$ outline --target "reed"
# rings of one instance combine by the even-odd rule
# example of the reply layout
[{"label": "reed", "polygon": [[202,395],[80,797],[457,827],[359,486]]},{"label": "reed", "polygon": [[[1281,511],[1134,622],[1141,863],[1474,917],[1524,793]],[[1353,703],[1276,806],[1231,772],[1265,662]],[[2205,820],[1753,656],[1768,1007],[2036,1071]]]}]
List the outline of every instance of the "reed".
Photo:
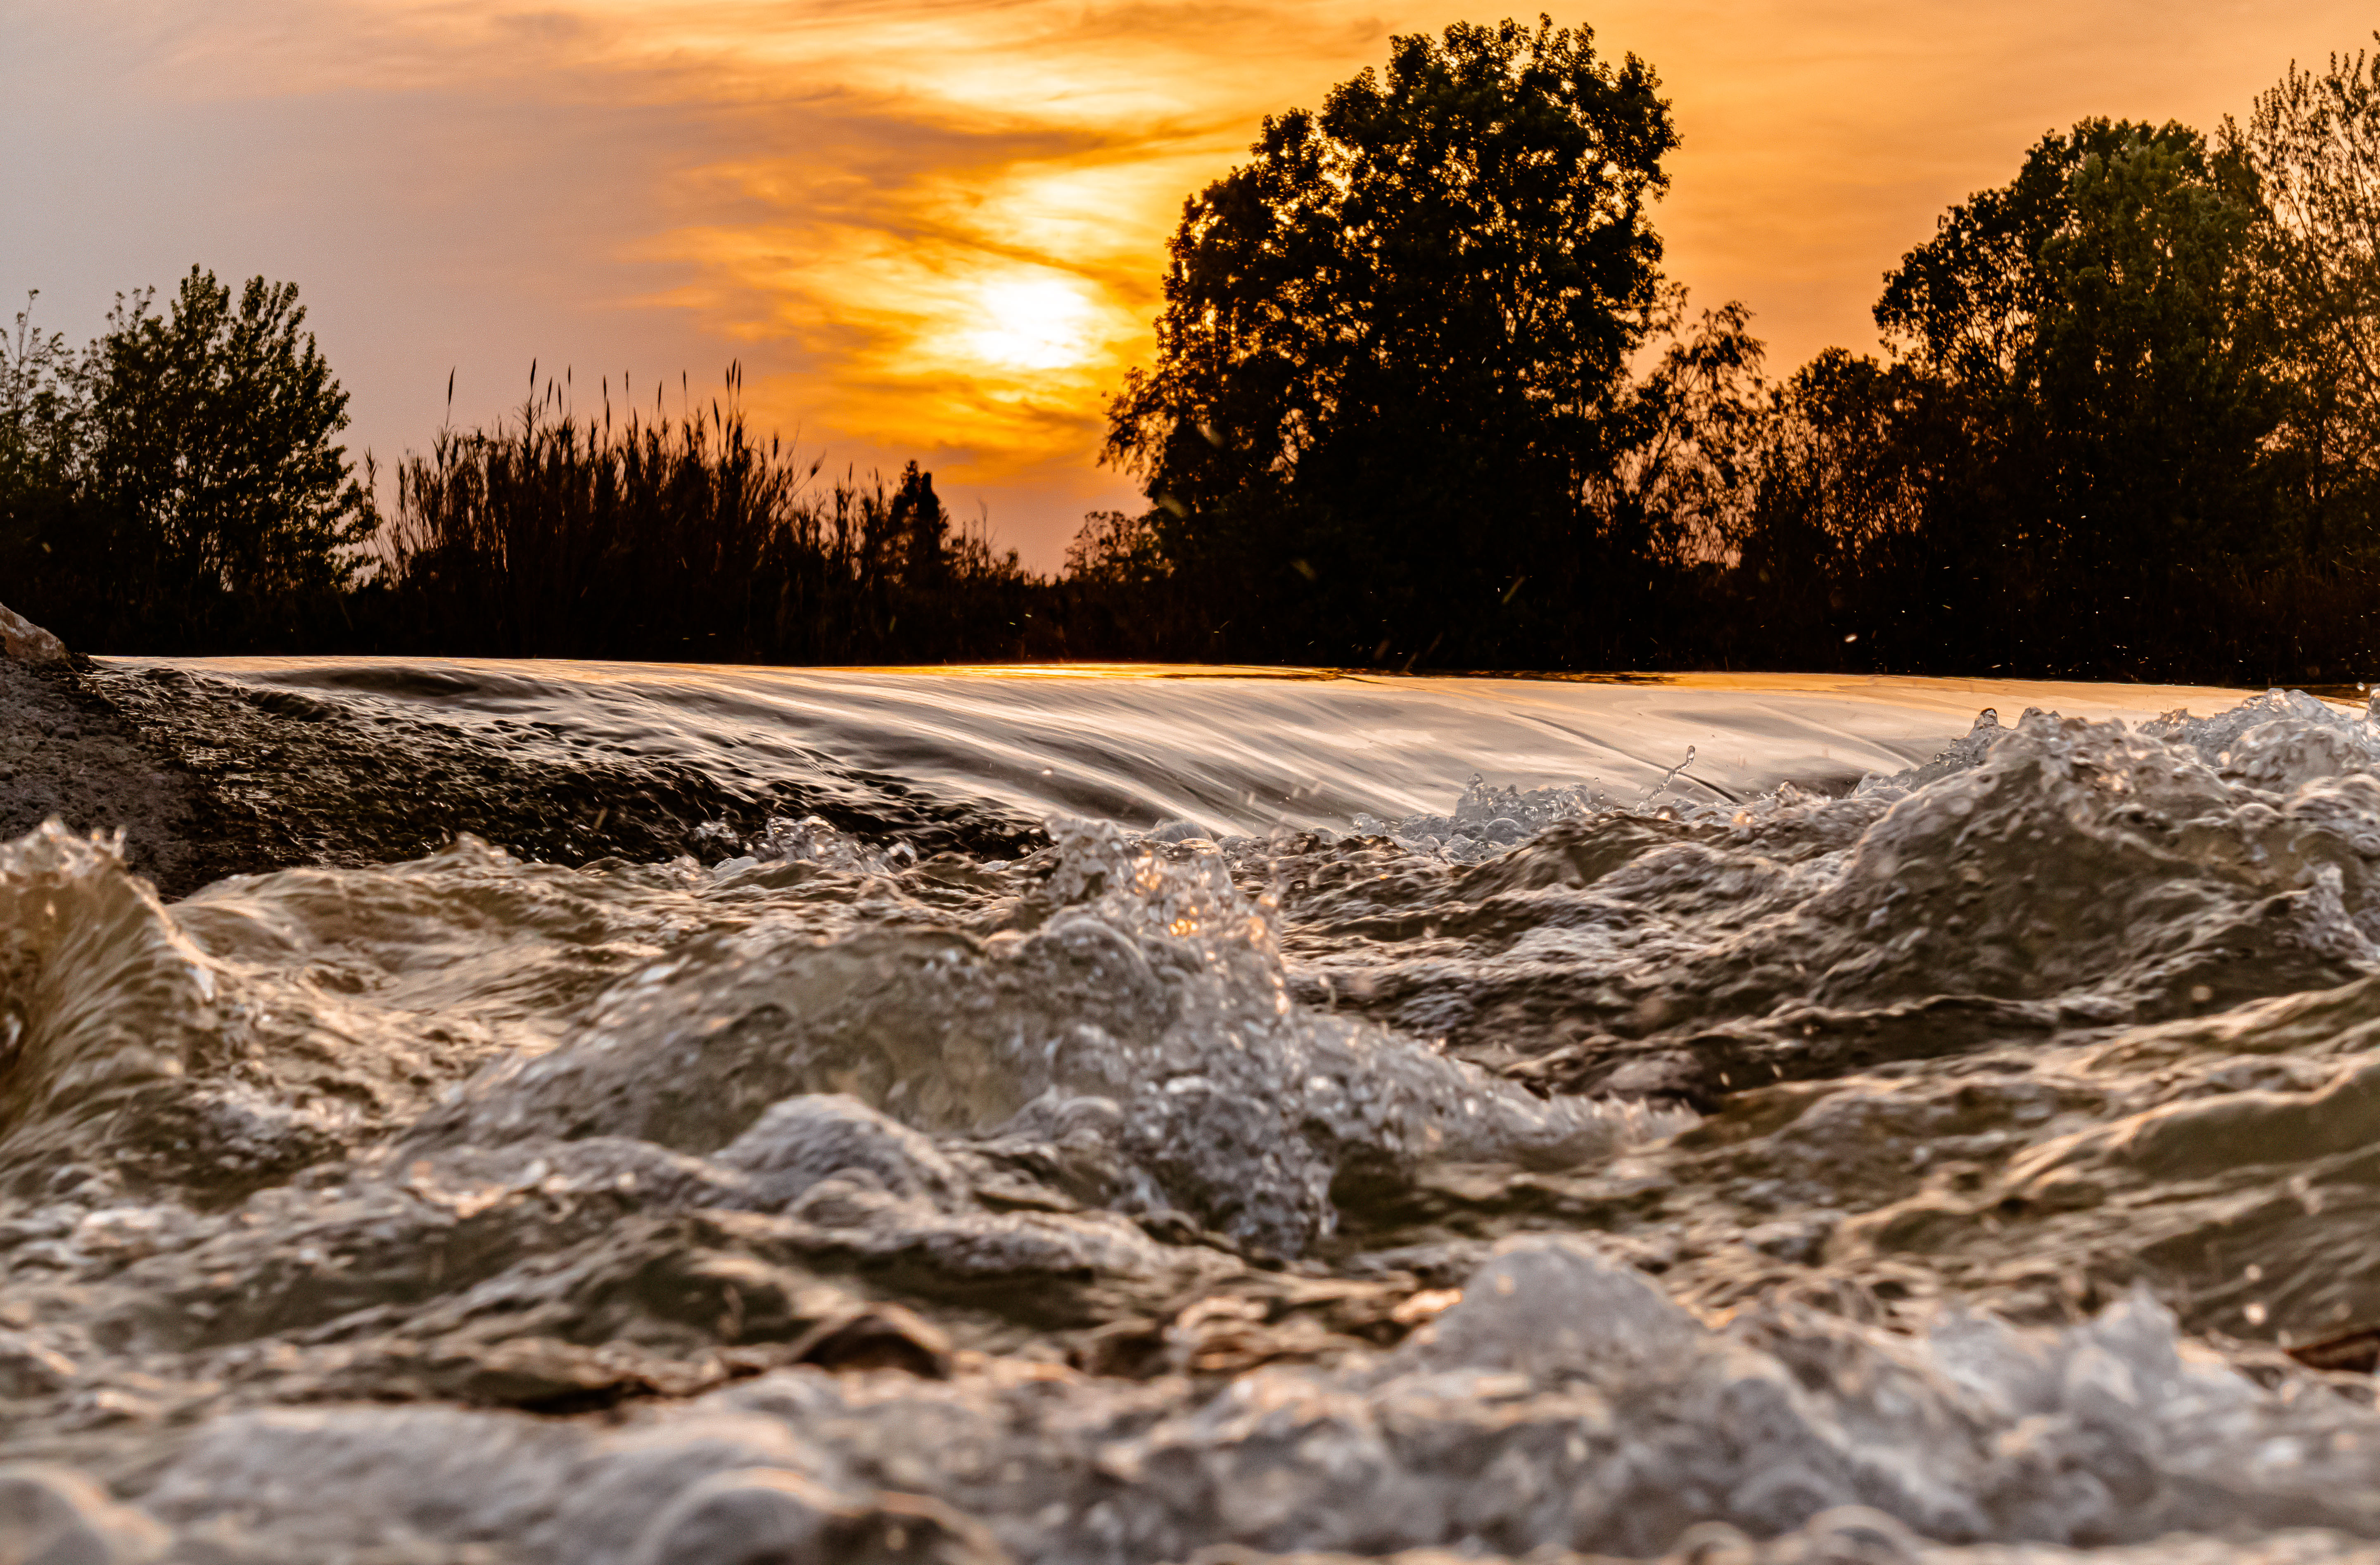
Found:
[{"label": "reed", "polygon": [[956,527],[914,463],[894,485],[850,473],[831,480],[776,439],[756,439],[740,406],[741,368],[733,368],[708,406],[624,410],[604,382],[601,413],[579,417],[551,378],[498,428],[441,433],[429,455],[409,456],[397,472],[396,505],[379,536],[370,615],[387,649],[453,654],[792,663],[978,661],[1032,655],[1052,589],[971,528]]}]

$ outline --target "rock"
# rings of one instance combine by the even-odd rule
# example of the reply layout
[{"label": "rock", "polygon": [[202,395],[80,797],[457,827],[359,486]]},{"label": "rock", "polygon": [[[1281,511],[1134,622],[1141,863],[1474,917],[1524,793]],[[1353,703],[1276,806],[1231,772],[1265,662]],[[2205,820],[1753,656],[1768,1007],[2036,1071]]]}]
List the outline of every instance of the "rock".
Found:
[{"label": "rock", "polygon": [[0,604],[0,652],[9,660],[38,667],[63,667],[70,663],[70,656],[64,643],[55,636]]},{"label": "rock", "polygon": [[44,1464],[27,1463],[0,1466],[0,1558],[16,1565],[146,1565],[164,1554],[171,1540],[166,1530],[148,1516],[115,1502],[97,1484],[70,1469]]}]

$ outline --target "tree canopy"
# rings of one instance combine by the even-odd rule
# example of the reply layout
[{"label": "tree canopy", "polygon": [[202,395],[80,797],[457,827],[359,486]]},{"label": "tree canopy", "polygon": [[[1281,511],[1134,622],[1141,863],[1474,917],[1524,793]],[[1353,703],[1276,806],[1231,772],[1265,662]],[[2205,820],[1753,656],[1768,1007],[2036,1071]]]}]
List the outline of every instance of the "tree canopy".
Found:
[{"label": "tree canopy", "polygon": [[2291,67],[2282,80],[2257,99],[2245,127],[2227,119],[2223,140],[2248,165],[2267,213],[2257,233],[2259,284],[2276,326],[2276,373],[2286,385],[2289,443],[2301,455],[2294,476],[2309,517],[2311,548],[2334,548],[2357,516],[2370,514],[2380,484],[2380,56],[2334,55],[2324,73]]},{"label": "tree canopy", "polygon": [[1951,209],[1934,241],[1916,249],[1888,278],[1876,318],[1917,374],[1960,403],[1963,426],[1985,437],[1989,471],[1976,490],[1999,513],[1987,525],[2000,545],[2046,551],[2058,570],[2106,594],[2128,584],[2150,591],[2163,574],[2208,549],[2248,547],[2264,519],[2254,497],[2260,453],[2281,416],[2270,365],[2273,332],[2256,294],[2252,250],[2261,209],[2255,181],[2242,159],[2185,127],[2089,120],[2034,146],[2013,181]]},{"label": "tree canopy", "polygon": [[320,600],[349,583],[377,519],[338,435],[347,425],[346,397],[305,324],[296,285],[252,278],[237,293],[195,266],[160,313],[152,289],[119,298],[103,334],[78,357],[20,315],[13,348],[0,353],[0,560],[46,582],[52,615],[70,638],[107,646],[136,628],[173,624],[172,645],[204,644],[237,622],[245,637],[299,600]]},{"label": "tree canopy", "polygon": [[125,535],[119,542],[159,579],[253,594],[282,594],[337,584],[356,568],[352,549],[370,536],[371,506],[336,435],[347,426],[346,397],[305,325],[296,285],[249,278],[237,297],[210,273],[193,266],[162,315],[147,292],[120,303],[96,346],[91,371],[90,491]]},{"label": "tree canopy", "polygon": [[2091,118],[2012,151],[2009,179],[1955,203],[1883,279],[1877,353],[1833,347],[1771,383],[1743,305],[1698,309],[1667,279],[1649,214],[1678,136],[1652,69],[1545,18],[1395,38],[1384,65],[1266,123],[1245,163],[1187,200],[1169,249],[1155,358],[1110,403],[1105,455],[1139,475],[1148,506],[1088,517],[1059,580],[1038,579],[948,515],[924,469],[813,487],[821,466],[752,437],[728,400],[672,422],[575,418],[552,381],[513,425],[441,434],[431,455],[405,460],[382,530],[340,446],[346,404],[286,285],[230,288],[195,269],[168,301],[135,295],[82,353],[21,318],[0,347],[0,582],[76,643],[156,651],[323,649],[864,661],[1035,655],[1304,661],[1435,669],[1736,666],[2244,681],[2366,681],[2380,668],[2380,58],[2361,53],[2289,74],[2211,137],[2184,126]]},{"label": "tree canopy", "polygon": [[1813,636],[1812,603],[1873,664],[2100,672],[2127,669],[2171,644],[2177,620],[2214,613],[2242,575],[2305,560],[2302,517],[2287,497],[2289,394],[2263,260],[2267,214],[2256,174],[2236,147],[2183,127],[2091,119],[2036,141],[2010,182],[1957,203],[1887,277],[1875,316],[1891,352],[1888,363],[1830,351],[1789,381],[1773,401],[1738,551],[1761,582],[1800,582],[1796,605],[1761,615],[1778,630]]},{"label": "tree canopy", "polygon": [[1155,367],[1133,374],[1111,408],[1110,456],[1142,475],[1171,557],[1263,624],[1242,627],[1277,655],[1342,656],[1432,622],[1480,646],[1523,576],[1572,576],[1592,548],[1580,509],[1586,484],[1611,463],[1611,418],[1658,302],[1660,245],[1645,216],[1677,136],[1653,71],[1638,59],[1599,60],[1588,33],[1539,20],[1395,38],[1387,67],[1336,87],[1318,114],[1297,109],[1266,120],[1250,161],[1188,200],[1171,247]]},{"label": "tree canopy", "polygon": [[1396,39],[1385,71],[1342,85],[1321,111],[1270,119],[1250,162],[1188,201],[1172,244],[1156,359],[1112,404],[1108,455],[1140,473],[1154,505],[1145,517],[1094,517],[1072,560],[1085,588],[1173,598],[1163,624],[1205,623],[1208,640],[1168,649],[1213,655],[1482,667],[1746,663],[2112,674],[2189,667],[2210,678],[2301,677],[2380,649],[2380,59],[2360,55],[2289,75],[2213,139],[2183,125],[2089,118],[2025,148],[2008,181],[1961,200],[1888,274],[1875,311],[1884,355],[1831,349],[1771,386],[1741,305],[1694,314],[1659,274],[1660,248],[1645,218],[1676,138],[1649,68],[1597,60],[1588,36],[1540,22]]}]

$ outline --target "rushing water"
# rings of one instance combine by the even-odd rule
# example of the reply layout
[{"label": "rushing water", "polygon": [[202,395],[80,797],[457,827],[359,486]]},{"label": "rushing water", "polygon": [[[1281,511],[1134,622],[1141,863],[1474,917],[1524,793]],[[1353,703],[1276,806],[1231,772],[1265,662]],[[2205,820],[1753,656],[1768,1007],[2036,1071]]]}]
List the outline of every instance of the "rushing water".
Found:
[{"label": "rushing water", "polygon": [[[1809,1559],[2380,1559],[2380,1431],[2362,1328],[2380,1307],[2380,722],[2305,695],[1787,677],[1587,683],[311,661],[117,666],[127,690],[208,688],[408,761],[431,729],[577,778],[692,768],[733,800],[831,797],[842,821],[724,812],[694,856],[540,864],[468,837],[417,861],[233,878],[165,906],[100,844],[47,828],[0,852],[0,1455],[55,1465],[0,1470],[0,1540],[54,1535],[51,1559],[744,1564],[853,1559],[1132,1562],[1329,1551]],[[1001,821],[1012,845],[963,852],[903,822]]]}]

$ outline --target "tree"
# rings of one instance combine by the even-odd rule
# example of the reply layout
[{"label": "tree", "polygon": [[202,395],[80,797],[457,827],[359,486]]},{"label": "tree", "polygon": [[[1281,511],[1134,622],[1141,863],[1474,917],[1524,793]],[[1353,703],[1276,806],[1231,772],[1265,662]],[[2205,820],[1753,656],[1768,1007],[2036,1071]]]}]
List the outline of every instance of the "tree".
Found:
[{"label": "tree", "polygon": [[[1772,664],[1784,659],[1803,666],[1902,670],[2006,666],[2009,617],[1959,613],[1960,599],[1973,601],[1976,568],[1950,490],[1973,478],[1961,456],[1973,449],[1969,427],[1955,398],[1912,366],[1830,347],[1799,369],[1773,392],[1752,430],[1752,451],[1741,461],[1748,474],[1730,541],[1736,566],[1727,619],[1744,657]],[[1985,553],[1994,583],[2012,573],[2005,548]]]},{"label": "tree", "polygon": [[1584,487],[1588,511],[1598,519],[1611,560],[1659,570],[1715,562],[1725,551],[1743,503],[1765,411],[1759,400],[1765,349],[1749,333],[1750,311],[1738,301],[1706,312],[1689,324],[1684,289],[1675,288],[1657,317],[1656,353],[1645,373],[1624,383],[1606,416],[1606,461],[1587,475]]},{"label": "tree", "polygon": [[2291,66],[2284,79],[2257,99],[2245,128],[2227,118],[2222,140],[2252,169],[2268,212],[2258,231],[2260,268],[2283,348],[2282,371],[2291,394],[2288,425],[2311,524],[2310,549],[2331,550],[2345,523],[2371,523],[2380,482],[2380,59],[2359,51],[2351,59],[2334,55],[2321,76]]},{"label": "tree", "polygon": [[37,576],[44,568],[52,535],[66,531],[61,519],[71,511],[79,448],[86,431],[79,362],[58,333],[45,333],[31,325],[34,293],[15,318],[13,334],[0,336],[0,576],[22,601],[17,585]]},{"label": "tree", "polygon": [[251,278],[237,298],[209,273],[193,266],[163,316],[153,309],[153,290],[120,299],[87,365],[90,435],[82,488],[105,531],[105,546],[122,587],[152,608],[258,603],[337,590],[347,583],[375,521],[370,502],[335,435],[347,426],[346,398],[309,332],[296,285]]},{"label": "tree", "polygon": [[14,493],[21,486],[71,471],[79,434],[78,366],[61,333],[44,333],[32,325],[31,315],[37,290],[15,317],[12,334],[0,334],[0,492]]},{"label": "tree", "polygon": [[1119,510],[1089,512],[1065,552],[1064,575],[1068,580],[1143,593],[1153,591],[1169,574],[1151,514],[1132,515]]},{"label": "tree", "polygon": [[[2077,649],[2095,640],[2118,654],[2138,625],[2162,613],[2178,579],[2215,553],[2266,549],[2277,537],[2266,448],[2280,417],[2271,323],[2258,298],[2253,242],[2263,207],[2247,161],[2185,127],[2090,120],[2036,143],[2010,185],[1979,194],[1944,216],[1937,238],[1911,252],[1889,277],[1876,317],[1907,367],[1956,414],[1907,455],[1925,474],[1927,551],[1937,572],[1923,592],[1946,609],[2015,608],[2058,626]],[[2003,589],[2012,584],[2032,597],[2012,606]]]},{"label": "tree", "polygon": [[[1613,461],[1611,418],[1658,304],[1659,244],[1645,217],[1677,136],[1653,71],[1632,55],[1616,67],[1596,57],[1590,32],[1541,21],[1396,37],[1384,75],[1367,71],[1333,90],[1319,115],[1297,109],[1266,121],[1250,161],[1189,200],[1171,248],[1155,367],[1134,372],[1111,405],[1107,456],[1143,477],[1163,552],[1208,597],[1244,607],[1235,645],[1257,655],[1360,659],[1420,655],[1432,635],[1450,653],[1486,658],[1575,617],[1600,542],[1584,494]],[[1522,576],[1539,584],[1515,602]]]}]

